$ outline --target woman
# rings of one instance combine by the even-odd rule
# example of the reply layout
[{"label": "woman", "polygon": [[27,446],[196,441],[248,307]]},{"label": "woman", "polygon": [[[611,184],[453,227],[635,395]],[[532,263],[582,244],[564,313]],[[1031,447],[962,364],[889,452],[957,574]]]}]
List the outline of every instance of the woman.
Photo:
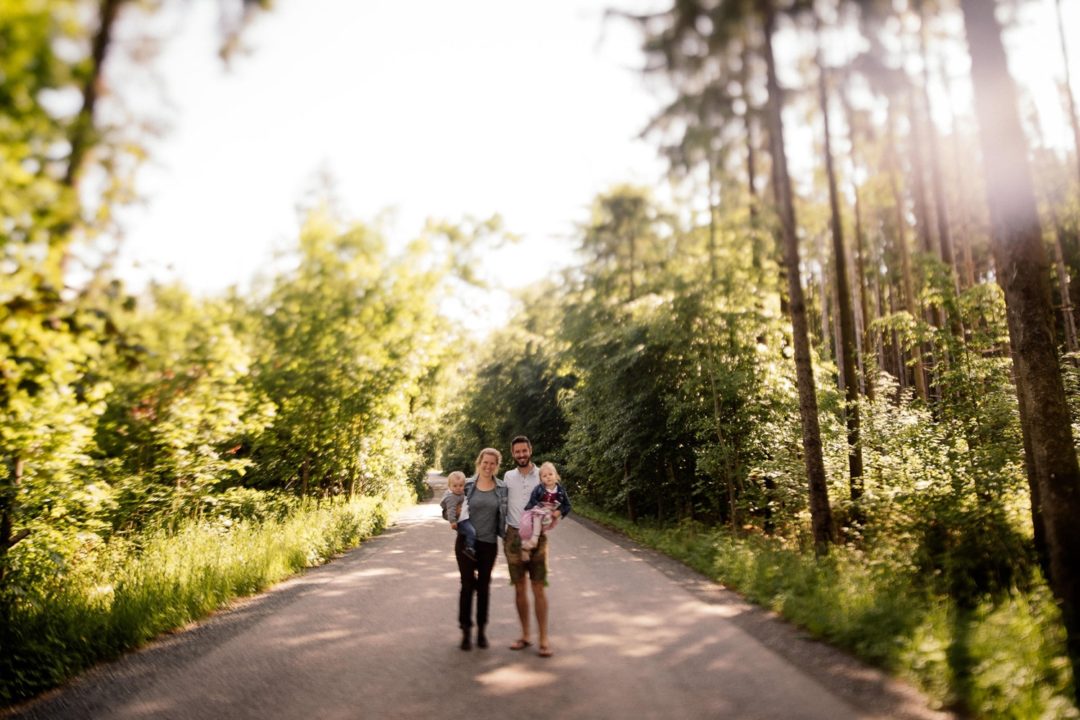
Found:
[{"label": "woman", "polygon": [[458,534],[455,546],[455,554],[461,578],[459,605],[459,625],[462,631],[461,650],[470,650],[472,646],[471,637],[473,595],[476,595],[477,648],[488,648],[485,630],[488,619],[491,575],[497,553],[497,537],[504,537],[507,494],[502,482],[495,474],[501,462],[501,452],[491,448],[486,448],[480,452],[476,462],[476,474],[467,481],[465,488],[465,499],[460,516],[462,520],[469,519],[476,531],[476,543],[475,560],[465,553],[465,537]]}]

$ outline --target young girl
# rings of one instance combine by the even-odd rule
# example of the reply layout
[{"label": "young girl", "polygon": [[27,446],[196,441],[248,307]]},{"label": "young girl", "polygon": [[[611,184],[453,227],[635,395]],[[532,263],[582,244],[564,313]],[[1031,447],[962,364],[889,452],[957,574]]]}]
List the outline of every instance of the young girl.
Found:
[{"label": "young girl", "polygon": [[[540,466],[539,473],[541,484],[534,488],[521,519],[519,531],[522,542],[522,560],[528,563],[531,552],[537,545],[541,534],[545,534],[555,527],[558,519],[565,517],[570,513],[571,505],[567,494],[559,482],[560,478],[553,463],[545,462]],[[558,516],[554,515],[554,510],[558,510]]]}]

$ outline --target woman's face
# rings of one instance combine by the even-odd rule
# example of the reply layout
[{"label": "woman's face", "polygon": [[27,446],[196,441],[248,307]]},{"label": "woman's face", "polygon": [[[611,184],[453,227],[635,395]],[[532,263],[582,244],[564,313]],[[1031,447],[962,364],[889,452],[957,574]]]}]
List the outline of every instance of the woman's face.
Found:
[{"label": "woman's face", "polygon": [[492,476],[496,471],[498,464],[494,456],[490,454],[485,454],[481,459],[479,466],[479,472],[481,476],[488,477]]}]

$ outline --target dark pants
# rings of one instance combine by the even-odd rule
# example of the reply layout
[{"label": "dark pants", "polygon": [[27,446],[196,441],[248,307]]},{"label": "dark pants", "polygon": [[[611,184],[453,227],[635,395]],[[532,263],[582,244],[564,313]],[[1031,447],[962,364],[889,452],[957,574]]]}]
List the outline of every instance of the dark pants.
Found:
[{"label": "dark pants", "polygon": [[497,544],[478,541],[476,545],[476,561],[472,560],[464,555],[465,537],[458,533],[455,544],[455,553],[461,580],[459,604],[459,627],[465,631],[472,627],[472,606],[473,596],[475,592],[477,608],[476,624],[481,627],[487,625],[491,576],[497,553]]}]

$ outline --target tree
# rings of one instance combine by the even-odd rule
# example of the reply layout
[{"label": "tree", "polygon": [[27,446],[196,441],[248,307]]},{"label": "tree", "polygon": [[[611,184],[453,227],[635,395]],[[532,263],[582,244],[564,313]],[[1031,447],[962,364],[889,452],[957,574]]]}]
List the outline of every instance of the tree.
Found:
[{"label": "tree", "polygon": [[820,22],[815,18],[819,43],[816,59],[818,74],[818,93],[823,122],[824,144],[824,155],[829,195],[830,221],[837,300],[837,309],[840,344],[837,353],[841,370],[841,384],[845,392],[846,405],[843,411],[848,432],[850,496],[853,501],[858,501],[863,492],[863,468],[862,453],[859,435],[859,399],[857,373],[855,328],[845,246],[830,132],[830,119],[826,72],[820,49],[821,35]]},{"label": "tree", "polygon": [[1027,441],[1025,449],[1031,486],[1033,522],[1044,529],[1050,585],[1059,604],[1068,637],[1068,652],[1076,675],[1080,676],[1080,533],[1076,532],[1076,518],[1080,516],[1080,473],[1054,337],[1049,285],[1049,272],[1019,114],[1015,85],[1009,73],[999,24],[995,15],[996,3],[962,0],[961,5],[972,64],[972,72],[988,198],[993,228],[992,238],[999,281],[1004,287],[1021,419]]},{"label": "tree", "polygon": [[583,238],[582,247],[587,256],[587,271],[597,280],[600,291],[610,297],[617,296],[630,303],[646,291],[651,270],[663,265],[666,255],[662,252],[658,227],[660,219],[655,212],[646,190],[629,186],[618,186],[597,198],[593,206],[593,216]]},{"label": "tree", "polygon": [[[303,495],[382,494],[401,481],[400,467],[412,467],[410,440],[417,435],[409,421],[424,380],[441,357],[434,347],[435,327],[440,319],[431,306],[429,290],[436,282],[434,273],[423,271],[422,259],[409,255],[394,260],[387,255],[383,238],[372,228],[357,223],[343,230],[336,219],[316,211],[305,224],[297,250],[298,268],[277,278],[265,301],[252,309],[261,319],[257,359],[252,370],[260,390],[275,404],[275,423],[251,449],[256,464],[249,482],[262,487],[288,487]],[[400,439],[407,442],[395,454],[393,447]]]},{"label": "tree", "polygon": [[772,39],[776,28],[776,12],[772,0],[764,0],[763,7],[764,50],[766,59],[769,97],[768,119],[778,198],[788,282],[789,312],[792,322],[792,334],[809,494],[809,500],[815,546],[819,554],[825,554],[832,539],[833,524],[822,450],[815,382],[810,351],[806,306],[801,282],[797,228],[792,188],[787,166],[782,110],[782,95],[778,80]]}]

